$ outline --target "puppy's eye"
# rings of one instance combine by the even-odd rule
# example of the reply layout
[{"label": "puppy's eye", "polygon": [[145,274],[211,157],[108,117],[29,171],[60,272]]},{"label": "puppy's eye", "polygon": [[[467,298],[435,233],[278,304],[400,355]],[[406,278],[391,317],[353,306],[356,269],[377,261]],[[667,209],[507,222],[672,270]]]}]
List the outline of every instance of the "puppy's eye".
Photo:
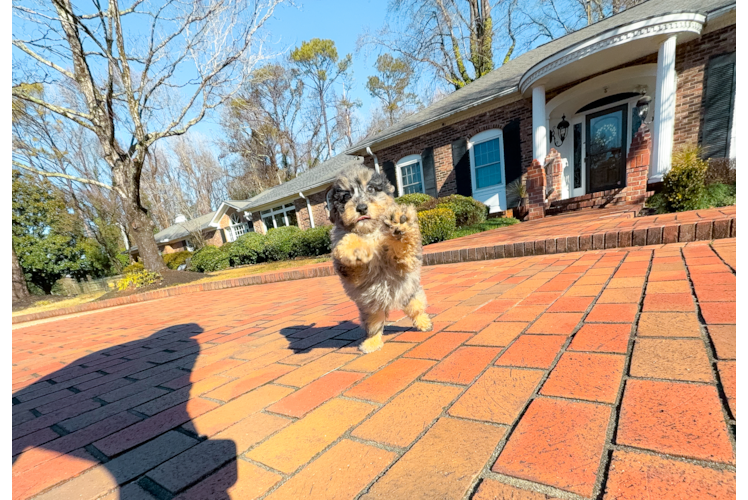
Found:
[{"label": "puppy's eye", "polygon": [[372,194],[376,193],[377,190],[372,186],[368,186],[367,189],[368,193]]},{"label": "puppy's eye", "polygon": [[343,192],[341,194],[343,202],[345,203],[351,199],[351,194],[348,192]]}]

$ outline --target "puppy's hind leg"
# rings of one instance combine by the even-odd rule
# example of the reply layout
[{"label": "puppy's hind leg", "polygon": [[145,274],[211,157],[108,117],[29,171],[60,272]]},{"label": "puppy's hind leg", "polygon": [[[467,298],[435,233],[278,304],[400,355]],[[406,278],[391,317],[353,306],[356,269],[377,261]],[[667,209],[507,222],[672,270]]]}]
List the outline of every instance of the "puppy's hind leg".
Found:
[{"label": "puppy's hind leg", "polygon": [[424,290],[420,289],[402,310],[412,319],[414,327],[421,331],[430,331],[433,327],[431,320],[425,311],[427,306],[426,296]]},{"label": "puppy's hind leg", "polygon": [[359,349],[364,353],[370,353],[379,350],[383,345],[382,335],[387,312],[383,311],[379,311],[368,313],[361,311],[361,317],[362,323],[366,332],[366,337],[363,342],[359,345]]}]

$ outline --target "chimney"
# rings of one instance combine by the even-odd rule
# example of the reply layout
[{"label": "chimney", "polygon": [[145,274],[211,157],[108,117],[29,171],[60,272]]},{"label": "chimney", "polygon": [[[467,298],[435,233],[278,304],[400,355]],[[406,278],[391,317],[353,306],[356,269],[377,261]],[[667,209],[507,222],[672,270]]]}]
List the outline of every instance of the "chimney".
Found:
[{"label": "chimney", "polygon": [[187,221],[187,217],[186,216],[182,214],[178,214],[175,219],[174,223],[176,224],[183,223]]}]

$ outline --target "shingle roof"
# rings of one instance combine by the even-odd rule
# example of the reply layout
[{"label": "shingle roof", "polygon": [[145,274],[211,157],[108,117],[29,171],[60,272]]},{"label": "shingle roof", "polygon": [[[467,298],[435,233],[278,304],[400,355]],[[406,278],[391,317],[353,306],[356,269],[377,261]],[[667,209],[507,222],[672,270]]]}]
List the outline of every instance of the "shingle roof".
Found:
[{"label": "shingle roof", "polygon": [[363,159],[360,157],[341,154],[334,157],[288,181],[265,191],[245,202],[236,202],[245,204],[240,209],[247,210],[262,206],[287,197],[296,195],[298,197],[299,192],[321,186],[333,180],[339,172],[344,169],[363,164]]},{"label": "shingle roof", "polygon": [[478,105],[496,98],[518,92],[517,86],[524,73],[536,64],[562,50],[612,29],[642,20],[667,14],[686,12],[690,13],[707,14],[727,6],[735,4],[735,0],[651,0],[538,47],[521,55],[450,95],[351,147],[345,153],[350,154],[361,153],[366,147],[446,117],[455,113]]}]

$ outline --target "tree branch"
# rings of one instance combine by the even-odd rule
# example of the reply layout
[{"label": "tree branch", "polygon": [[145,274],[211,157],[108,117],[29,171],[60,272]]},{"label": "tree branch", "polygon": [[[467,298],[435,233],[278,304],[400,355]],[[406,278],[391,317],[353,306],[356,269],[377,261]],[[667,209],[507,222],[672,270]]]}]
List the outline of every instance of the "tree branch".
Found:
[{"label": "tree branch", "polygon": [[119,193],[113,186],[97,181],[60,173],[45,172],[23,164],[15,160],[12,160],[12,164],[17,167],[24,169],[45,177],[54,177],[67,179],[85,184],[95,185]]}]

